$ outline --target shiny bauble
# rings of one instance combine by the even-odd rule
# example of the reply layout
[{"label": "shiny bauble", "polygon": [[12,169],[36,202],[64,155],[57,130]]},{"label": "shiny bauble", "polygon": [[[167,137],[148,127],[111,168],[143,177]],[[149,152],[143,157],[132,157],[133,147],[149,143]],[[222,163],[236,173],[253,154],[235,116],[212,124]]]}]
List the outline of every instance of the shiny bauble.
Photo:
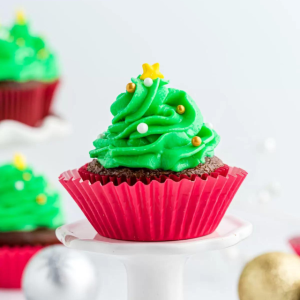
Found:
[{"label": "shiny bauble", "polygon": [[197,147],[201,145],[202,141],[200,137],[196,136],[194,138],[193,136],[192,142],[193,146]]},{"label": "shiny bauble", "polygon": [[132,83],[128,83],[126,87],[127,92],[131,93],[135,93],[134,92],[136,88],[136,84]]},{"label": "shiny bauble", "polygon": [[275,253],[268,253],[260,256],[249,262],[245,267],[240,277],[239,286],[239,294],[240,300],[300,300],[300,259],[297,255],[274,252]]},{"label": "shiny bauble", "polygon": [[184,114],[185,110],[185,107],[182,105],[178,105],[176,109],[176,112],[179,114]]},{"label": "shiny bauble", "polygon": [[36,254],[29,262],[24,272],[22,282],[22,287],[26,300],[56,300],[60,299],[65,300],[92,300],[97,299],[98,289],[99,283],[97,273],[93,265],[87,257],[82,253],[66,248],[61,245],[47,247]]}]

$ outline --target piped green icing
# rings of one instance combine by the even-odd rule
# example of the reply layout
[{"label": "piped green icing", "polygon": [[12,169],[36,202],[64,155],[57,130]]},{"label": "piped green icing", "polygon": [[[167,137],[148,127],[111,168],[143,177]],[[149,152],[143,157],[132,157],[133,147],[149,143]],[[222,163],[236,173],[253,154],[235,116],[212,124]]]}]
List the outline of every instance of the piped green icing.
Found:
[{"label": "piped green icing", "polygon": [[24,24],[13,24],[12,28],[8,29],[0,25],[0,80],[5,80],[21,82],[32,81],[50,82],[58,79],[59,75],[59,70],[56,56],[51,51],[45,41],[40,37],[35,36],[31,34],[29,24],[25,21]]},{"label": "piped green icing", "polygon": [[[0,232],[15,231],[31,231],[41,227],[45,228],[54,229],[62,225],[64,219],[59,194],[51,188],[43,176],[36,176],[30,168],[26,168],[25,170],[20,170],[11,164],[7,164],[0,167]],[[39,202],[39,198],[45,201],[43,203]]]},{"label": "piped green icing", "polygon": [[[199,164],[205,162],[205,157],[212,157],[214,154],[214,149],[218,145],[220,138],[215,131],[204,124],[202,114],[193,99],[184,91],[166,87],[168,81],[158,78],[154,80],[152,86],[146,87],[143,80],[138,78],[132,78],[132,82],[136,84],[136,88],[134,93],[125,92],[119,95],[116,100],[111,106],[111,112],[114,116],[112,124],[104,134],[93,142],[96,149],[90,151],[90,156],[97,159],[105,168],[123,167],[157,169],[170,170],[179,172],[185,169],[196,167]],[[145,133],[139,133],[136,128],[141,123],[146,123],[149,130]],[[202,141],[201,145],[197,147],[193,146],[192,137],[199,136]],[[182,105],[186,108],[184,114],[177,114],[176,109],[177,105]]]}]

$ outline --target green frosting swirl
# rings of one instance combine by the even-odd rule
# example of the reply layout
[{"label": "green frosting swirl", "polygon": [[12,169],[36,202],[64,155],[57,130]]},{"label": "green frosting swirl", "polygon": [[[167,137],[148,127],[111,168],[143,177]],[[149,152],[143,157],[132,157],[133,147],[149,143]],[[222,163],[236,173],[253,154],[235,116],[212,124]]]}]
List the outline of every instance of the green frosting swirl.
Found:
[{"label": "green frosting swirl", "polygon": [[[146,87],[143,80],[138,78],[131,81],[137,85],[134,93],[125,92],[119,95],[111,107],[111,112],[114,116],[112,124],[104,134],[94,141],[95,150],[90,151],[90,156],[97,159],[105,168],[124,167],[158,169],[177,171],[195,167],[199,164],[205,162],[205,157],[212,157],[214,154],[214,150],[220,139],[219,135],[212,129],[205,125],[201,113],[193,99],[184,91],[166,87],[168,81],[158,78],[154,80],[152,86]],[[138,133],[137,126],[141,123],[146,123],[149,130],[145,133]],[[201,145],[197,147],[192,144],[192,137],[199,136],[202,141]],[[178,105],[182,105],[186,108],[184,114],[179,114],[175,111]]]},{"label": "green frosting swirl", "polygon": [[55,55],[50,50],[43,39],[37,36],[33,36],[30,32],[28,23],[22,24],[14,24],[10,30],[0,26],[0,80],[8,80],[20,82],[35,80],[34,81],[50,82],[59,78],[59,71],[57,61]]},{"label": "green frosting swirl", "polygon": [[60,199],[58,193],[53,190],[48,184],[44,177],[35,175],[30,168],[23,171],[17,169],[14,165],[8,164],[0,167],[0,232],[15,231],[28,231],[43,227],[54,229],[62,225],[63,223],[63,216]]}]

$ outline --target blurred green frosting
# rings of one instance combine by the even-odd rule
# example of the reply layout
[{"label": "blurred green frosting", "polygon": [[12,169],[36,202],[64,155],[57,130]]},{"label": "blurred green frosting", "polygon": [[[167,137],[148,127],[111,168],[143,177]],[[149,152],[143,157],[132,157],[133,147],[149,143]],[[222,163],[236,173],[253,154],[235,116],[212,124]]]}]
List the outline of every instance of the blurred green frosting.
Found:
[{"label": "blurred green frosting", "polygon": [[[202,114],[193,99],[184,91],[166,87],[169,81],[159,78],[153,79],[153,84],[149,87],[145,85],[143,80],[138,77],[131,80],[136,86],[134,93],[127,92],[119,95],[111,107],[111,112],[114,117],[112,121],[112,125],[97,139],[94,142],[95,149],[90,152],[90,156],[97,159],[105,168],[123,167],[157,169],[170,170],[178,172],[186,169],[195,167],[199,164],[205,162],[205,157],[212,157],[214,154],[214,149],[218,145],[220,138],[215,131],[204,124]],[[148,131],[144,133],[138,133],[137,128],[140,123],[144,123],[148,125]],[[196,136],[200,137],[202,142],[200,146],[194,146],[191,139]],[[182,114],[177,113],[176,109],[178,105],[183,105],[186,111]]]},{"label": "blurred green frosting", "polygon": [[18,11],[16,23],[9,29],[0,25],[0,80],[16,81],[18,82],[35,81],[50,82],[59,78],[59,71],[56,57],[51,51],[46,43],[42,38],[31,34],[29,25],[25,19],[24,14]]},{"label": "blurred green frosting", "polygon": [[0,232],[15,231],[30,231],[39,228],[45,228],[54,229],[62,225],[64,220],[62,210],[60,198],[57,192],[52,189],[44,177],[35,175],[30,168],[26,168],[22,171],[13,164],[7,164],[0,167]]}]

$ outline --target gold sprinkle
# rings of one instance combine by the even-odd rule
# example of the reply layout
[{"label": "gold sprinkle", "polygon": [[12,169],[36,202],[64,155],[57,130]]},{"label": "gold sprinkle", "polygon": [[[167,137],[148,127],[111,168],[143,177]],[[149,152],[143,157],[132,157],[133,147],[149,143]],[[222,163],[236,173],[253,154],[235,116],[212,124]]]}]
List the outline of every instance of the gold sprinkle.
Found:
[{"label": "gold sprinkle", "polygon": [[20,47],[24,46],[25,44],[25,40],[23,38],[19,38],[16,40],[16,44]]},{"label": "gold sprinkle", "polygon": [[178,105],[176,109],[176,112],[179,114],[184,114],[185,110],[185,107],[182,105]]},{"label": "gold sprinkle", "polygon": [[194,138],[193,136],[192,142],[193,146],[197,147],[201,145],[201,141],[202,142],[200,137],[196,136]]},{"label": "gold sprinkle", "polygon": [[28,181],[30,181],[32,177],[33,176],[29,173],[24,173],[23,176],[23,180]]},{"label": "gold sprinkle", "polygon": [[128,83],[126,87],[127,92],[131,93],[135,93],[134,92],[136,88],[136,84],[132,83]]},{"label": "gold sprinkle", "polygon": [[48,56],[48,51],[44,48],[42,49],[40,49],[37,54],[37,57],[40,59],[46,59]]},{"label": "gold sprinkle", "polygon": [[43,205],[46,204],[47,200],[47,199],[46,195],[42,194],[39,194],[36,199],[36,201],[39,205]]}]

